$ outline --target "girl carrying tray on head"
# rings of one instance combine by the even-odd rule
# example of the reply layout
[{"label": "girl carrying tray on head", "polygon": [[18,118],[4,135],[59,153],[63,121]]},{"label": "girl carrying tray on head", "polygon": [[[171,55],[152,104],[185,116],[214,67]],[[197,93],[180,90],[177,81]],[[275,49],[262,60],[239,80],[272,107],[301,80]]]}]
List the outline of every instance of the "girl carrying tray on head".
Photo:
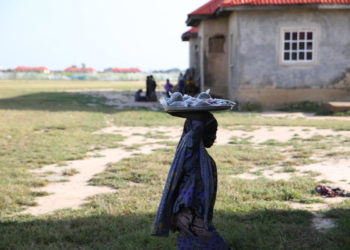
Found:
[{"label": "girl carrying tray on head", "polygon": [[178,231],[178,249],[230,249],[222,238],[212,225],[213,211],[216,198],[217,186],[217,175],[216,164],[205,149],[212,146],[216,138],[217,126],[217,122],[213,115],[207,111],[200,112],[177,112],[169,113],[174,116],[186,118],[181,139],[177,147],[176,154],[170,169],[161,200],[155,220],[153,234],[155,236],[168,236],[170,230],[174,232]]}]

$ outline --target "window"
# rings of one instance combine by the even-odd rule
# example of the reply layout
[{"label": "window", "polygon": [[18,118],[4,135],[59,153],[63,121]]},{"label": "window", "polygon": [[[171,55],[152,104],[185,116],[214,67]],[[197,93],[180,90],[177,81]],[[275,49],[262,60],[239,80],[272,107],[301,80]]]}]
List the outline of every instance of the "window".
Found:
[{"label": "window", "polygon": [[216,36],[209,38],[209,53],[224,53],[224,44],[225,40],[224,36],[220,35],[219,35],[217,36]]},{"label": "window", "polygon": [[314,42],[315,36],[315,32],[309,31],[303,30],[305,31],[283,31],[282,57],[282,62],[287,63],[293,63],[308,62],[306,63],[314,62],[315,55],[314,50],[315,45]]}]

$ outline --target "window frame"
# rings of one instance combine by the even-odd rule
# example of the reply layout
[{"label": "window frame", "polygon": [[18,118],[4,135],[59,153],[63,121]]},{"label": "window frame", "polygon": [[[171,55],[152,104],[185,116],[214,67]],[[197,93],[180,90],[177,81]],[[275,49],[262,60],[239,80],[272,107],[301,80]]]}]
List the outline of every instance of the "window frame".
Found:
[{"label": "window frame", "polygon": [[[210,36],[208,39],[208,53],[211,54],[224,54],[225,52],[225,47],[226,39],[225,35],[221,34],[216,34],[218,35]],[[222,49],[223,50],[218,51],[212,50],[216,47],[212,47],[212,41],[215,39],[219,39],[221,40],[222,38],[222,45],[221,43]]]},{"label": "window frame", "polygon": [[[316,28],[306,28],[295,27],[291,28],[282,28],[280,34],[280,48],[279,53],[280,63],[287,66],[302,65],[312,65],[316,64],[317,60],[317,50],[316,46],[318,34]],[[307,53],[312,52],[312,60],[307,60]],[[289,32],[290,34],[290,40],[285,40],[285,34]],[[307,45],[308,41],[312,43],[312,49],[307,49]],[[289,53],[290,57],[287,61],[284,57],[285,53]],[[312,39],[308,39],[308,32],[312,32]],[[304,39],[300,39],[300,33],[305,33]],[[305,59],[299,59],[300,53],[303,53]],[[296,53],[296,60],[293,60],[292,53]],[[297,38],[293,40],[293,33],[297,33]],[[289,42],[289,49],[285,49],[285,44]],[[304,48],[302,50],[300,47],[301,44],[304,44]],[[293,48],[293,44],[296,44],[296,49]]]}]

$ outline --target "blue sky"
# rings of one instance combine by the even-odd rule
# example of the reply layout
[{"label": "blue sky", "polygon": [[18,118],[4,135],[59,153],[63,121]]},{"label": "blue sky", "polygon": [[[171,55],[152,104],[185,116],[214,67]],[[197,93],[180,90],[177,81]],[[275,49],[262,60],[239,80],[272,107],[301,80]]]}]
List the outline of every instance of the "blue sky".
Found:
[{"label": "blue sky", "polygon": [[188,42],[181,42],[181,34],[190,28],[185,25],[186,15],[209,0],[131,0],[127,1],[117,0],[0,0],[0,68],[12,68],[19,65],[30,66],[46,66],[52,69],[63,69],[68,66],[75,65],[79,66],[83,63],[98,70],[110,67],[138,67],[143,70],[162,69],[177,67],[184,69],[188,67]]}]

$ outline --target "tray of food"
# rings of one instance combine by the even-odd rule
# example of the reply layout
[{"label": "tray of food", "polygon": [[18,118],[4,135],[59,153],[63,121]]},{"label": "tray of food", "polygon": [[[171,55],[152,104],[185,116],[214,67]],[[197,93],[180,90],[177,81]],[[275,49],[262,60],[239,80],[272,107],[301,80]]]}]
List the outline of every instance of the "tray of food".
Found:
[{"label": "tray of food", "polygon": [[208,111],[231,110],[235,105],[235,103],[231,101],[223,99],[212,98],[209,93],[210,89],[205,92],[200,93],[197,97],[193,97],[188,95],[183,95],[179,92],[169,93],[170,97],[168,98],[163,98],[159,100],[166,112],[185,112]]}]

